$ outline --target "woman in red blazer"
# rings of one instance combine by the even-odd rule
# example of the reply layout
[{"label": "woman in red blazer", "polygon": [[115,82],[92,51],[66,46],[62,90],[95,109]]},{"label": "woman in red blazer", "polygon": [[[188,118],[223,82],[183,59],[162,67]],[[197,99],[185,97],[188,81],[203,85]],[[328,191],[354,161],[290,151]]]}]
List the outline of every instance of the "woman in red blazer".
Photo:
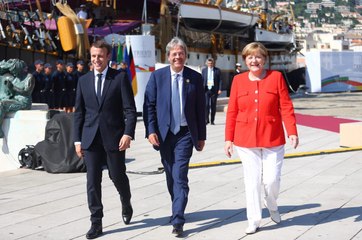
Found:
[{"label": "woman in red blazer", "polygon": [[249,71],[236,75],[233,80],[226,118],[225,141],[225,145],[224,149],[227,156],[232,157],[234,145],[243,164],[247,210],[248,228],[244,231],[248,234],[255,233],[259,228],[262,216],[261,189],[264,188],[264,204],[268,209],[272,220],[278,224],[281,220],[276,201],[279,193],[281,169],[283,163],[285,138],[283,127],[283,122],[289,139],[293,147],[296,148],[298,144],[298,140],[295,115],[292,102],[289,96],[288,90],[281,72],[264,69],[268,54],[267,49],[260,43],[254,42],[247,45],[242,52],[242,56]]}]

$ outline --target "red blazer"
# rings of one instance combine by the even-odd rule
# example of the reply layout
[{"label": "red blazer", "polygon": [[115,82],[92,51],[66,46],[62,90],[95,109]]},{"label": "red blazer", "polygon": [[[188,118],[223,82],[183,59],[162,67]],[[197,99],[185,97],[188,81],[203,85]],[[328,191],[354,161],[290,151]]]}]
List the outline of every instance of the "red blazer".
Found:
[{"label": "red blazer", "polygon": [[288,135],[297,135],[296,122],[293,105],[289,95],[285,81],[281,73],[277,71],[271,71],[269,70],[263,80],[259,81],[250,81],[248,75],[249,72],[245,72],[234,77],[232,84],[227,113],[225,133],[225,140],[233,142],[237,146],[250,148],[257,147],[273,147],[285,144],[285,138],[283,128],[283,121]]}]

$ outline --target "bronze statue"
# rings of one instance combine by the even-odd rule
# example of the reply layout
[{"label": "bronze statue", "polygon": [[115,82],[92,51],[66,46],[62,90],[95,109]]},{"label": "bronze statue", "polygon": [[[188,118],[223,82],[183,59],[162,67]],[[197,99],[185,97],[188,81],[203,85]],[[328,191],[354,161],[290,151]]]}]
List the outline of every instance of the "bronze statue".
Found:
[{"label": "bronze statue", "polygon": [[[27,65],[23,60],[15,59],[10,59],[6,61],[4,60],[0,62],[0,125],[2,125],[3,120],[7,112],[14,112],[20,110],[27,110],[31,109],[32,101],[31,95],[35,84],[34,78],[32,74],[28,73]],[[1,127],[0,130],[0,138],[3,138],[4,133]]]}]

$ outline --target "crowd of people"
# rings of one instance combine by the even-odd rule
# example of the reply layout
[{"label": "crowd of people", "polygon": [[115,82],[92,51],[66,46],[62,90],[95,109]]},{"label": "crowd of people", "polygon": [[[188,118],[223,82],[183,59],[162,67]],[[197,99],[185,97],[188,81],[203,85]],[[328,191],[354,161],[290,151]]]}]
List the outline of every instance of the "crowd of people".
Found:
[{"label": "crowd of people", "polygon": [[49,109],[62,110],[66,112],[74,112],[76,88],[79,77],[86,73],[85,63],[81,60],[77,61],[75,67],[72,62],[63,63],[65,62],[62,60],[57,60],[54,67],[49,63],[45,63],[41,60],[35,60],[34,65],[35,69],[33,73],[35,84],[32,95],[32,99],[33,103],[45,103],[48,105]]},{"label": "crowd of people", "polygon": [[[35,80],[35,86],[32,93],[32,103],[44,103],[48,105],[49,109],[64,111],[68,113],[74,111],[75,100],[77,84],[80,77],[89,71],[93,71],[93,65],[90,61],[87,67],[83,60],[77,61],[75,65],[71,62],[66,63],[62,60],[57,60],[54,67],[49,63],[45,63],[41,60],[36,60],[34,63],[35,70],[32,74]],[[119,63],[110,61],[110,67],[119,71],[119,72],[126,71],[128,63],[124,62]]]}]

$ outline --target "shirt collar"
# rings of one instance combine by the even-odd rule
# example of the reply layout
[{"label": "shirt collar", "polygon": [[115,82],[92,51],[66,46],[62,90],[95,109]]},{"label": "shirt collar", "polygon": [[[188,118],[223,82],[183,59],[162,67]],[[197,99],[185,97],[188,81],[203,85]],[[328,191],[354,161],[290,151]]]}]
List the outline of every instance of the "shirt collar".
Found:
[{"label": "shirt collar", "polygon": [[94,75],[96,78],[98,74],[102,74],[102,77],[105,77],[108,70],[108,66],[101,72],[97,72],[99,71],[94,70]]},{"label": "shirt collar", "polygon": [[176,74],[180,74],[180,76],[183,76],[183,69],[179,72],[177,72],[173,71],[171,67],[170,66],[171,76],[175,76]]}]

